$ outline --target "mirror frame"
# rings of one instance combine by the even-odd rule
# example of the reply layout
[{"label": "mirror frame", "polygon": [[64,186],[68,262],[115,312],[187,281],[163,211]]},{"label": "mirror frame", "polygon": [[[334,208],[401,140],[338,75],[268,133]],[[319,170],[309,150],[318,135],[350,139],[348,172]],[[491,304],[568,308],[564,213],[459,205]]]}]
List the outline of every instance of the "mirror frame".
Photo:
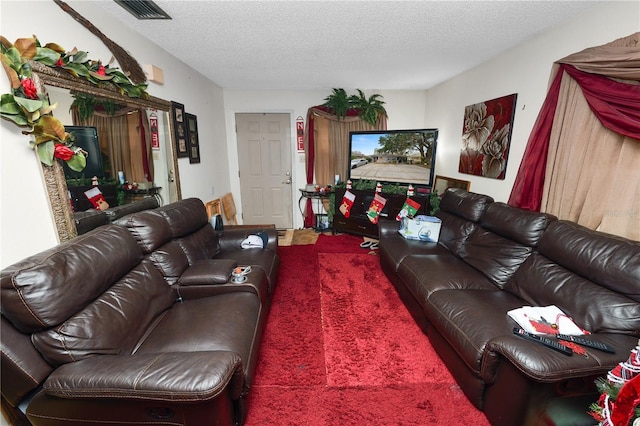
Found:
[{"label": "mirror frame", "polygon": [[[46,85],[89,94],[100,98],[112,100],[126,105],[160,110],[169,113],[169,131],[168,136],[171,140],[171,147],[173,154],[174,179],[176,179],[178,199],[182,198],[176,149],[176,142],[172,136],[174,134],[173,117],[171,117],[171,102],[151,96],[144,98],[131,98],[126,95],[121,94],[116,86],[108,84],[97,86],[85,80],[77,78],[66,72],[47,66],[35,61],[30,61],[35,79],[42,93],[46,93]],[[54,161],[53,166],[47,166],[41,163],[45,183],[55,224],[60,242],[64,242],[76,237],[77,233],[72,209],[68,199],[68,191],[63,168],[59,161]]]}]

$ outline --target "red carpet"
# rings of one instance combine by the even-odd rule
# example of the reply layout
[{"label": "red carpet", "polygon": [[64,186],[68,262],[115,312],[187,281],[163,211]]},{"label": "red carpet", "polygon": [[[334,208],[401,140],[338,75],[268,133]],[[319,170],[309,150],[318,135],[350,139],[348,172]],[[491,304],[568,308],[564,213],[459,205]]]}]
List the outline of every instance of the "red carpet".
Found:
[{"label": "red carpet", "polygon": [[366,254],[320,254],[318,256],[320,264],[321,302],[323,317],[325,360],[327,367],[327,385],[332,386],[382,386],[419,383],[454,383],[454,379],[443,365],[424,334],[415,323],[379,267],[379,257]]},{"label": "red carpet", "polygon": [[255,381],[249,394],[249,411],[246,425],[355,426],[428,425],[432,424],[488,426],[485,416],[469,403],[404,307],[380,268],[378,259],[359,247],[361,238],[348,235],[332,236],[320,235],[317,245],[280,247],[281,261],[280,276],[263,339]]}]

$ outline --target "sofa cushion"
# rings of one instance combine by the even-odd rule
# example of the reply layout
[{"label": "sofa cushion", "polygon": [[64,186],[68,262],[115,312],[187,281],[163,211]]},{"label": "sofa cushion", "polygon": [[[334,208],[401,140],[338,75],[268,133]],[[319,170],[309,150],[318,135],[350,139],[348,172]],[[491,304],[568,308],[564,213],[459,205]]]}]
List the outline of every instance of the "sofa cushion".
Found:
[{"label": "sofa cushion", "polygon": [[550,215],[543,213],[539,213],[510,206],[504,203],[497,202],[488,206],[485,212],[480,219],[480,224],[484,229],[492,232],[526,246],[535,247],[549,223],[556,220],[555,216]]},{"label": "sofa cushion", "polygon": [[58,325],[85,307],[104,292],[116,281],[127,273],[143,259],[142,251],[132,236],[126,229],[113,225],[105,225],[68,242],[27,258],[3,270],[1,275],[0,304],[4,316],[11,321],[16,328],[26,334]]},{"label": "sofa cushion", "polygon": [[98,355],[111,355],[132,354],[152,323],[175,302],[175,296],[158,271],[147,261],[143,261],[87,305],[81,308],[62,323],[50,329],[32,334],[33,344],[52,365],[59,365]]},{"label": "sofa cushion", "polygon": [[252,383],[255,370],[263,323],[260,319],[262,309],[259,297],[257,293],[241,291],[188,300],[181,303],[176,303],[157,324],[135,353],[142,354],[171,352],[230,351],[239,354],[243,362],[243,368],[247,386]]},{"label": "sofa cushion", "polygon": [[577,273],[587,279],[604,287],[640,302],[640,242],[630,240],[620,237],[592,230],[572,222],[562,220],[552,223],[542,237],[539,246],[540,253],[567,269]]},{"label": "sofa cushion", "polygon": [[182,237],[176,238],[175,241],[179,244],[187,258],[190,265],[192,265],[198,261],[205,259],[210,259],[219,254],[221,251],[219,243],[219,236],[213,228],[207,223],[193,232]]},{"label": "sofa cushion", "polygon": [[523,299],[528,305],[537,306],[555,305],[574,320],[579,326],[594,333],[608,332],[613,333],[625,333],[640,336],[640,303],[623,294],[612,291],[581,276],[568,270],[540,254],[533,253],[503,288]]},{"label": "sofa cushion", "polygon": [[384,226],[390,227],[390,225],[394,225],[395,229],[394,233],[390,234],[388,233],[381,237],[379,247],[379,255],[381,263],[390,265],[393,271],[396,271],[399,266],[407,256],[421,254],[444,254],[448,252],[445,248],[437,243],[424,241],[404,239],[398,232],[399,226],[399,222],[391,221],[383,221]]},{"label": "sofa cushion", "polygon": [[127,215],[138,212],[157,208],[159,205],[158,200],[154,197],[146,197],[141,200],[131,203],[121,205],[109,208],[105,212],[111,222],[113,222]]},{"label": "sofa cushion", "polygon": [[103,211],[98,210],[94,209],[89,210],[76,212],[74,214],[74,221],[76,226],[76,230],[78,235],[82,235],[100,226],[105,225],[110,223],[108,215]]},{"label": "sofa cushion", "polygon": [[496,286],[481,273],[458,258],[449,254],[443,255],[411,255],[406,257],[397,269],[398,276],[420,304],[424,306],[432,293],[444,289],[464,289],[497,290]]},{"label": "sofa cushion", "polygon": [[574,319],[577,324],[592,332],[624,333],[640,337],[640,243],[591,230],[568,221],[556,221],[551,223],[542,237],[538,249],[540,254],[532,255],[506,285],[505,290],[512,292],[533,305],[545,305],[554,304]]},{"label": "sofa cushion", "polygon": [[168,223],[174,238],[178,238],[193,233],[208,224],[208,218],[206,208],[200,199],[196,198],[189,198],[163,206],[156,210],[164,216]]},{"label": "sofa cushion", "polygon": [[529,256],[550,221],[554,221],[553,217],[548,215],[515,208],[502,203],[494,203],[489,205],[480,220],[481,227],[477,228],[469,237],[460,251],[460,255],[463,260],[482,272],[497,285],[502,288],[509,279]]},{"label": "sofa cushion", "polygon": [[459,257],[463,246],[467,239],[478,226],[476,223],[454,214],[440,210],[434,214],[435,216],[441,219],[442,223],[438,242],[452,253]]},{"label": "sofa cushion", "polygon": [[512,330],[516,323],[508,317],[507,311],[522,306],[523,301],[510,293],[499,290],[490,291],[482,290],[440,290],[430,295],[425,311],[428,320],[449,343],[465,363],[475,374],[479,375],[482,367],[481,363],[485,347],[489,341],[498,336],[507,336],[512,334]]},{"label": "sofa cushion", "polygon": [[178,242],[172,240],[147,255],[147,257],[165,278],[170,285],[174,284],[190,266],[187,258]]},{"label": "sofa cushion", "polygon": [[525,246],[512,240],[502,237],[490,231],[485,230],[482,228],[477,228],[467,240],[461,251],[461,258],[467,263],[480,271],[495,284],[502,288],[508,280],[533,251],[531,247]]},{"label": "sofa cushion", "polygon": [[150,253],[171,240],[172,236],[170,227],[163,216],[153,210],[149,210],[130,214],[113,222],[118,225],[123,226],[129,230],[145,253]]},{"label": "sofa cushion", "polygon": [[440,202],[440,210],[450,213],[473,222],[477,222],[480,218],[486,209],[494,200],[490,196],[470,192],[457,188],[448,188],[445,192]]}]

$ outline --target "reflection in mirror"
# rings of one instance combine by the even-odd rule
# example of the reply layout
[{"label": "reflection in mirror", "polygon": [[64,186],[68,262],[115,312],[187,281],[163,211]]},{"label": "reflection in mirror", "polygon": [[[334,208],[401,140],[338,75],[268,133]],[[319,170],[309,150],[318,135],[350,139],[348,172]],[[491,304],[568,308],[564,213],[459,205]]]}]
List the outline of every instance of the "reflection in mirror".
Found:
[{"label": "reflection in mirror", "polygon": [[[85,147],[88,152],[94,152],[94,158],[88,158],[89,167],[82,174],[66,170],[56,162],[53,167],[42,166],[60,240],[65,241],[77,235],[72,213],[95,207],[85,193],[98,180],[98,187],[110,207],[135,201],[145,196],[156,196],[161,205],[181,199],[175,147],[172,138],[172,121],[169,116],[170,103],[157,98],[135,99],[120,95],[117,91],[96,87],[34,62],[34,67],[51,102],[58,104],[54,114],[77,139],[76,144]],[[78,107],[78,100],[95,99],[100,101],[93,114],[81,114],[84,110]],[[83,137],[94,134],[98,137]]]}]

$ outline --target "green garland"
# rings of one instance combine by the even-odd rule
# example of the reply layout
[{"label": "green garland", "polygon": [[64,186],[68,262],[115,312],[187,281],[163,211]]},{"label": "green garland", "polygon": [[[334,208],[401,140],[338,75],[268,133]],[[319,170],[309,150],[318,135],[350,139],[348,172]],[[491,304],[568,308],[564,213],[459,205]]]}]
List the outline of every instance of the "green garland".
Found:
[{"label": "green garland", "polygon": [[[392,184],[382,184],[382,193],[397,195],[407,194],[408,189],[408,185],[403,185],[399,183]],[[357,180],[352,181],[352,189],[357,190],[366,190],[375,191],[377,183],[376,181],[372,180],[357,179]],[[429,195],[430,211],[430,215],[434,215],[440,208],[440,198],[437,191],[433,190]],[[346,188],[346,183],[340,180],[333,188]]]},{"label": "green garland", "polygon": [[0,101],[0,116],[24,129],[22,133],[33,137],[31,144],[36,151],[41,162],[46,165],[52,165],[55,158],[65,161],[73,171],[82,171],[86,166],[86,153],[74,144],[73,138],[65,129],[61,122],[50,114],[56,105],[50,105],[47,97],[40,93],[33,79],[33,72],[30,61],[34,61],[50,67],[62,69],[77,78],[81,78],[97,86],[108,84],[115,85],[121,93],[133,98],[150,98],[146,91],[147,84],[133,84],[126,75],[117,68],[103,65],[100,61],[90,60],[86,52],[75,49],[69,52],[53,42],[42,46],[36,37],[19,39],[14,43],[9,42],[4,36],[0,36],[0,57],[11,86],[11,93],[2,94]]}]

